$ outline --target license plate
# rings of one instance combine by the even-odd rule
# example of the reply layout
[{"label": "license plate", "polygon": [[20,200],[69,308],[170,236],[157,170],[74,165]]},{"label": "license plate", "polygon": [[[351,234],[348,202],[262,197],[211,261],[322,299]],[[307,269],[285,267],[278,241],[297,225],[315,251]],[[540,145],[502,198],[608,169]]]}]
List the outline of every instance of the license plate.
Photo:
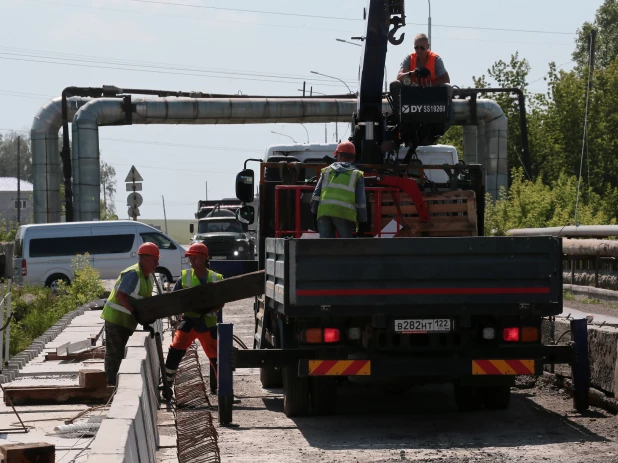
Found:
[{"label": "license plate", "polygon": [[210,259],[213,260],[227,260],[227,256],[211,256]]},{"label": "license plate", "polygon": [[438,332],[448,332],[452,330],[452,324],[450,319],[410,319],[408,320],[395,320],[394,325],[395,331],[405,334],[418,334]]}]

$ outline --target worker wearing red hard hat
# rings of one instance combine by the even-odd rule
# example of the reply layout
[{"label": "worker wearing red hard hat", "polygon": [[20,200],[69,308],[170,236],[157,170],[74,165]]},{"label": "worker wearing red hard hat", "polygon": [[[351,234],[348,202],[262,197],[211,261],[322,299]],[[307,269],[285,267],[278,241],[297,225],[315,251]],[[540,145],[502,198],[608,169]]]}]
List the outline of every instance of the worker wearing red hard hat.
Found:
[{"label": "worker wearing red hard hat", "polygon": [[[199,340],[210,362],[210,390],[214,395],[217,390],[216,370],[217,362],[217,324],[223,305],[211,307],[209,312],[205,314],[186,312],[182,315],[182,320],[178,326],[166,360],[166,371],[168,384],[172,385],[177,368],[187,349],[195,339]],[[184,255],[189,258],[192,269],[183,270],[173,289],[175,291],[218,281],[223,279],[222,275],[208,269],[209,255],[207,246],[202,243],[193,243]]]},{"label": "worker wearing red hard hat", "polygon": [[355,168],[353,164],[356,152],[354,144],[349,141],[339,143],[334,153],[337,161],[326,168],[322,169],[320,178],[313,193],[311,204],[311,208],[320,238],[335,238],[335,230],[341,238],[352,238],[357,225],[359,223],[359,235],[365,233],[367,218],[365,185],[363,173]]},{"label": "worker wearing red hard hat", "polygon": [[146,242],[141,245],[138,250],[139,261],[121,272],[110,294],[102,312],[101,316],[105,321],[106,348],[105,353],[105,368],[108,384],[115,385],[118,371],[124,355],[125,348],[129,338],[133,333],[138,323],[135,314],[134,304],[138,300],[152,295],[153,281],[150,276],[155,272],[159,262],[159,248],[154,243]]}]

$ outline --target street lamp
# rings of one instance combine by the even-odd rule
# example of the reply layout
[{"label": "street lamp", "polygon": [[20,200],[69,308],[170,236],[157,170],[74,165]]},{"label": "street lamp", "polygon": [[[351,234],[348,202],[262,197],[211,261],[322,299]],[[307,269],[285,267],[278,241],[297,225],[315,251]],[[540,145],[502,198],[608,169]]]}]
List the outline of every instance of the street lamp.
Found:
[{"label": "street lamp", "polygon": [[431,49],[431,7],[430,0],[428,0],[429,9],[428,24],[428,33],[429,47],[427,48]]},{"label": "street lamp", "polygon": [[[385,64],[384,71],[384,91],[387,92],[388,92],[387,80],[387,69]],[[336,41],[349,44],[356,46],[362,46],[359,44],[355,43],[344,40],[345,39],[336,38]]]},{"label": "street lamp", "polygon": [[338,78],[333,76],[327,75],[314,71],[310,71],[311,73],[322,76],[331,78],[339,81],[343,83],[347,88],[350,94],[354,94],[353,93],[347,84],[342,80]]},{"label": "street lamp", "polygon": [[297,143],[292,137],[285,134],[273,131],[271,131],[271,133],[281,135],[289,138],[295,143]]},{"label": "street lamp", "polygon": [[310,139],[309,136],[308,131],[304,125],[303,123],[298,123],[305,129],[307,136],[307,141],[308,145],[310,143]]}]

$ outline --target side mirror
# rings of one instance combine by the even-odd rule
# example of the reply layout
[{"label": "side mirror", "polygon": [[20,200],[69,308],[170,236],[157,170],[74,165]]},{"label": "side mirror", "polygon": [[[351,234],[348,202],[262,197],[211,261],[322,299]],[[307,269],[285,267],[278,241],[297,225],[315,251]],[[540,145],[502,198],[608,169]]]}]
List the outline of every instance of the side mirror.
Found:
[{"label": "side mirror", "polygon": [[237,173],[236,182],[236,197],[240,200],[245,203],[251,203],[254,199],[254,171],[250,169],[245,169],[238,174]]},{"label": "side mirror", "polygon": [[241,223],[249,225],[253,223],[255,219],[255,214],[253,206],[243,206],[237,210],[236,215],[237,220]]},{"label": "side mirror", "polygon": [[194,223],[190,224],[189,229],[190,229],[190,233],[193,234],[194,232],[194,224],[192,224]]}]

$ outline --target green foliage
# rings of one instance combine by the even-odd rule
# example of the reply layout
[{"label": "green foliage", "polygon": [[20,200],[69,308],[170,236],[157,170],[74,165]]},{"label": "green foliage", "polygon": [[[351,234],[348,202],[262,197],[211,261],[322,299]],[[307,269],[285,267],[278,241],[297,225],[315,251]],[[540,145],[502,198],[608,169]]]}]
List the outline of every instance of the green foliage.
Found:
[{"label": "green foliage", "polygon": [[10,242],[14,240],[19,224],[12,222],[7,223],[5,219],[0,220],[0,242]]},{"label": "green foliage", "polygon": [[[513,182],[508,192],[502,190],[500,200],[492,201],[490,197],[486,197],[486,205],[485,226],[486,234],[504,236],[509,229],[522,228],[536,228],[575,225],[575,208],[577,193],[577,177],[563,173],[557,179],[545,185],[540,177],[533,182],[526,179],[522,168],[515,168],[512,172]],[[618,192],[615,188],[607,187],[605,195],[601,196],[589,190],[580,192],[577,214],[577,223],[591,225],[616,223],[615,205],[618,198]]]},{"label": "green foliage", "polygon": [[588,54],[589,47],[588,43],[590,32],[593,28],[597,29],[595,66],[603,68],[613,62],[618,55],[618,29],[616,26],[618,23],[618,2],[615,0],[605,0],[596,13],[594,23],[585,22],[581,28],[577,30],[576,48],[573,54],[573,59],[578,65],[579,69],[585,69],[588,61]]},{"label": "green foliage", "polygon": [[20,137],[20,173],[19,178],[32,182],[32,157],[29,137],[24,137],[24,134],[18,134],[15,132],[10,132],[0,138],[0,177],[17,177],[17,138]]},{"label": "green foliage", "polygon": [[59,288],[55,293],[48,288],[27,285],[13,288],[12,301],[12,309],[15,315],[15,321],[11,326],[10,352],[11,356],[27,348],[36,338],[40,336],[65,314],[94,299],[98,298],[103,293],[104,289],[99,279],[99,272],[90,266],[87,254],[83,256],[77,256],[73,261],[73,266],[75,278],[71,286],[60,283]]},{"label": "green foliage", "polygon": [[105,161],[100,160],[100,174],[101,192],[104,198],[101,200],[100,215],[100,220],[118,220],[118,216],[116,214],[114,199],[116,191],[116,172],[113,166],[104,162]]}]

